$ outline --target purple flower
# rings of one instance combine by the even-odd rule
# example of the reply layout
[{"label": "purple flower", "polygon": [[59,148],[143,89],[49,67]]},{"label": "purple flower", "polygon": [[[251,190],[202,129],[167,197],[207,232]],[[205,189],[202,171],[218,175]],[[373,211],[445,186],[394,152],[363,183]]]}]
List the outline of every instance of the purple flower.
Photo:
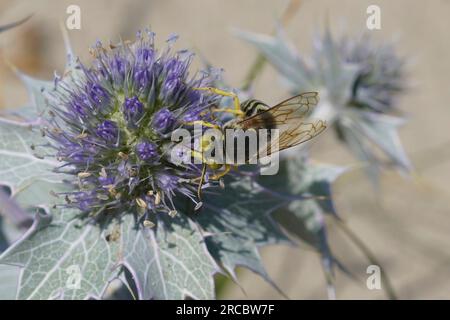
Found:
[{"label": "purple flower", "polygon": [[[113,84],[117,84],[120,88],[120,85],[125,79],[127,67],[127,60],[123,57],[119,55],[115,55],[110,61],[109,66],[110,74]],[[106,70],[103,71],[106,72]]]},{"label": "purple flower", "polygon": [[117,141],[118,133],[118,128],[117,124],[112,121],[108,120],[104,120],[97,128],[96,131],[97,135],[104,139],[106,141],[110,143],[114,143]]},{"label": "purple flower", "polygon": [[99,210],[114,211],[120,214],[136,209],[141,214],[155,212],[171,212],[175,211],[173,197],[178,196],[194,201],[198,185],[194,180],[200,175],[198,166],[179,166],[171,162],[170,157],[173,146],[170,133],[180,127],[188,114],[209,121],[208,108],[218,102],[219,97],[209,93],[197,91],[194,87],[211,86],[214,79],[206,73],[200,73],[195,77],[189,77],[188,72],[192,55],[171,52],[170,47],[160,53],[154,47],[154,33],[139,33],[137,41],[118,45],[109,51],[98,41],[93,48],[95,59],[91,68],[79,64],[83,75],[74,81],[59,80],[51,103],[55,116],[47,133],[52,140],[58,159],[63,162],[61,168],[70,168],[69,173],[74,175],[72,183],[74,190],[67,195],[67,206],[78,208],[83,211]]},{"label": "purple flower", "polygon": [[137,63],[142,63],[140,64],[148,65],[152,60],[154,56],[154,50],[150,48],[146,47],[142,47],[137,49],[137,53],[136,55],[137,59]]},{"label": "purple flower", "polygon": [[90,209],[95,203],[95,199],[93,196],[92,192],[77,192],[79,193],[74,194],[73,200],[77,201],[76,202],[77,207],[82,211],[86,211]]},{"label": "purple flower", "polygon": [[83,117],[87,115],[87,106],[83,104],[83,102],[78,101],[74,100],[70,105],[70,109],[74,112],[81,117]]},{"label": "purple flower", "polygon": [[115,179],[114,177],[109,176],[100,176],[98,179],[98,180],[102,186],[107,186],[114,185]]},{"label": "purple flower", "polygon": [[137,122],[142,118],[144,110],[144,106],[139,100],[136,96],[129,98],[125,98],[125,100],[123,104],[123,112],[126,120],[130,126],[136,126]]},{"label": "purple flower", "polygon": [[100,104],[108,102],[109,98],[108,94],[104,88],[101,85],[93,83],[95,84],[89,84],[87,87],[87,92],[90,99],[94,102],[98,104]]},{"label": "purple flower", "polygon": [[187,122],[191,122],[196,121],[201,119],[201,113],[202,113],[204,109],[200,106],[201,107],[194,107],[186,112],[183,116],[183,121]]},{"label": "purple flower", "polygon": [[164,108],[160,110],[154,115],[152,125],[153,123],[153,128],[159,133],[163,134],[170,130],[175,123],[176,120],[174,116],[171,111],[170,111],[166,108]]},{"label": "purple flower", "polygon": [[174,176],[166,174],[159,174],[157,178],[157,183],[159,187],[163,190],[169,191],[176,189],[176,188],[178,184],[178,178]]},{"label": "purple flower", "polygon": [[150,83],[150,72],[145,66],[143,67],[137,67],[135,70],[133,78],[135,85],[135,86],[137,90],[141,90],[148,86]]},{"label": "purple flower", "polygon": [[144,141],[139,143],[136,145],[136,151],[138,158],[144,161],[151,162],[155,161],[158,157],[158,153],[156,144],[153,143],[148,141]]}]

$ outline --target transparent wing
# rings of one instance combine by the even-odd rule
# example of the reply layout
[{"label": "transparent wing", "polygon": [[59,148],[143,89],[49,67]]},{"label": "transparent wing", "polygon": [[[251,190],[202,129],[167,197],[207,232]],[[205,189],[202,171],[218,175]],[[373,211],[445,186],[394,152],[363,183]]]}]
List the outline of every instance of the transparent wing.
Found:
[{"label": "transparent wing", "polygon": [[313,107],[317,105],[319,99],[317,92],[306,92],[290,98],[276,105],[265,111],[258,113],[239,122],[240,126],[245,129],[252,128],[275,128],[283,125],[287,125],[289,126],[294,123],[298,124],[309,115]]},{"label": "transparent wing", "polygon": [[325,130],[327,126],[325,121],[321,120],[317,120],[316,122],[306,122],[300,123],[295,126],[285,126],[279,129],[278,144],[276,139],[272,139],[272,144],[270,141],[264,146],[260,146],[258,153],[258,157],[261,158],[268,156],[275,152],[281,151],[285,149],[290,148],[310,140]]},{"label": "transparent wing", "polygon": [[238,124],[243,128],[247,129],[251,128],[260,129],[264,128],[269,129],[278,129],[278,140],[273,138],[264,145],[259,146],[257,157],[261,158],[269,155],[275,152],[280,151],[292,147],[310,140],[325,130],[326,126],[326,122],[322,120],[318,120],[314,122],[304,121],[310,114],[313,108],[317,105],[319,98],[317,92],[306,92],[290,98],[274,106],[267,110],[245,119]]}]

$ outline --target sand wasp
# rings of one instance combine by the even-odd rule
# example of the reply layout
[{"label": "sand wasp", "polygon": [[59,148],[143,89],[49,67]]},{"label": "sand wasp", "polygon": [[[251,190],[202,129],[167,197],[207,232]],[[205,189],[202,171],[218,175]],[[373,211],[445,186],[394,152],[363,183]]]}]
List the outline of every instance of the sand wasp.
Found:
[{"label": "sand wasp", "polygon": [[[254,99],[247,100],[241,103],[238,97],[235,93],[226,91],[212,87],[193,88],[196,90],[209,91],[210,93],[232,98],[234,108],[218,108],[211,110],[214,113],[225,112],[235,115],[232,119],[226,122],[221,126],[213,123],[200,120],[186,123],[192,125],[198,124],[207,127],[217,129],[224,133],[226,129],[258,130],[261,129],[278,129],[278,140],[276,152],[301,144],[310,140],[325,130],[326,126],[326,122],[322,120],[317,120],[313,122],[308,121],[307,118],[310,114],[312,109],[317,105],[319,98],[317,92],[307,92],[294,96],[279,103],[271,107],[262,101]],[[192,150],[193,156],[202,159],[203,167],[201,177],[197,178],[199,182],[198,195],[200,199],[201,195],[201,189],[204,182],[206,170],[208,166],[214,170],[224,169],[222,171],[210,177],[211,180],[218,180],[229,172],[232,166],[231,164],[216,163],[210,159],[204,157],[204,150],[210,147],[208,141],[201,143],[200,150]],[[259,144],[255,155],[245,154],[246,159],[253,157],[259,158],[270,155],[272,151],[268,146],[262,147]],[[226,145],[225,133],[222,137]]]}]

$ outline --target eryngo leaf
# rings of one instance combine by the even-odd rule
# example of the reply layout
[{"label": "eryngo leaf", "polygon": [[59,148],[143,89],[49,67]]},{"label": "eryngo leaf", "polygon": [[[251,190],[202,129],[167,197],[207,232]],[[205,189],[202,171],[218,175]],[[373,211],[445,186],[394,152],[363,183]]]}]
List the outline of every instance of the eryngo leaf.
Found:
[{"label": "eryngo leaf", "polygon": [[23,233],[32,223],[32,215],[28,212],[26,212],[20,208],[15,200],[11,198],[12,194],[10,189],[5,186],[0,186],[0,253],[7,249],[11,243],[18,239]]},{"label": "eryngo leaf", "polygon": [[78,219],[74,219],[75,212],[71,210],[62,210],[58,212],[54,211],[53,222],[50,216],[45,216],[38,214],[34,224],[21,240],[12,245],[0,258],[1,264],[18,266],[22,268],[19,286],[16,299],[85,299],[89,297],[100,297],[109,282],[118,273],[117,262],[119,254],[119,244],[115,242],[108,243],[102,235],[102,230],[95,225],[88,224],[83,226]]},{"label": "eryngo leaf", "polygon": [[334,204],[332,198],[331,185],[337,177],[346,171],[346,168],[320,164],[313,164],[307,161],[302,157],[298,156],[285,159],[280,164],[280,170],[276,176],[261,176],[259,180],[261,184],[283,195],[288,201],[286,205],[273,213],[274,219],[292,235],[299,238],[312,246],[322,254],[322,264],[330,285],[332,271],[335,260],[333,256],[328,243],[326,226],[324,222],[325,214],[329,214],[337,216]]},{"label": "eryngo leaf", "polygon": [[125,214],[120,221],[111,222],[102,226],[85,222],[77,218],[78,211],[66,209],[54,209],[52,222],[49,216],[38,215],[33,226],[22,239],[9,248],[0,258],[1,265],[10,265],[22,267],[19,286],[16,299],[74,299],[101,298],[109,283],[120,275],[122,265],[127,267],[133,275],[140,299],[181,299],[187,296],[200,299],[212,299],[214,295],[213,275],[216,271],[215,265],[208,253],[199,230],[185,218],[175,218],[163,227],[163,222],[159,223],[157,231],[150,229],[142,229],[142,225],[136,224],[134,214]]},{"label": "eryngo leaf", "polygon": [[[14,112],[25,119],[32,122],[41,117],[46,118],[48,117],[48,100],[50,97],[49,93],[54,90],[61,77],[56,76],[55,81],[49,81],[38,79],[24,73],[14,66],[11,66],[28,91],[31,99],[31,105],[20,109],[21,110],[12,110],[9,112]],[[64,27],[62,30],[66,52],[66,64],[64,72],[65,81],[77,81],[82,75],[82,71],[81,73],[78,59],[73,52],[67,32]]]},{"label": "eryngo leaf", "polygon": [[51,183],[61,183],[63,176],[54,172],[53,169],[61,164],[56,161],[49,158],[44,158],[51,150],[44,146],[47,142],[41,135],[39,129],[31,124],[16,121],[3,118],[0,118],[0,184],[4,184],[12,188],[13,193],[36,181],[45,181]]},{"label": "eryngo leaf", "polygon": [[272,196],[250,179],[243,178],[238,181],[232,181],[226,185],[226,192],[221,193],[220,196],[208,195],[202,211],[197,216],[197,221],[209,235],[206,240],[209,250],[220,266],[236,280],[234,269],[238,266],[243,266],[262,276],[266,280],[273,284],[264,268],[258,252],[258,248],[267,245],[282,243],[290,243],[288,239],[271,219],[270,213],[281,205],[283,200]]},{"label": "eryngo leaf", "polygon": [[237,36],[257,47],[257,48],[273,65],[280,73],[290,83],[293,88],[303,88],[306,90],[310,90],[314,88],[313,83],[311,83],[311,76],[308,68],[304,62],[299,57],[291,43],[288,42],[281,28],[278,28],[276,37],[242,31],[236,31]]},{"label": "eryngo leaf", "polygon": [[48,104],[47,100],[46,93],[54,89],[55,86],[53,82],[49,81],[42,80],[34,78],[26,74],[15,68],[13,69],[17,75],[24,84],[30,96],[31,100],[31,107],[26,113],[22,111],[22,114],[28,116],[27,120],[31,121],[35,120],[40,117],[45,117],[49,115],[46,112],[48,111]]},{"label": "eryngo leaf", "polygon": [[[18,285],[19,279],[20,268],[15,266],[5,265],[0,265],[0,300],[10,300],[14,299],[16,294]],[[12,241],[20,236],[20,230],[0,214],[0,254],[7,249]],[[0,201],[3,207],[3,201]]]},{"label": "eryngo leaf", "polygon": [[[412,170],[412,166],[401,144],[398,134],[398,129],[406,120],[396,117],[367,111],[353,110],[346,110],[336,124],[336,128],[340,137],[348,146],[351,152],[366,165],[365,170],[374,186],[378,188],[379,178],[379,174],[384,165],[392,166],[402,172],[407,173]],[[381,151],[388,163],[382,159],[375,149],[376,148]]]},{"label": "eryngo leaf", "polygon": [[20,268],[14,266],[4,265],[0,265],[0,300],[11,300],[15,299],[15,296],[17,291],[17,287],[19,279]]},{"label": "eryngo leaf", "polygon": [[[10,195],[5,192],[0,187],[0,201],[1,205],[0,210],[0,215],[2,215],[9,218],[14,225],[18,228],[23,229],[27,228],[31,226],[32,218],[18,205],[16,201],[12,199]],[[1,247],[1,242],[0,245]]]},{"label": "eryngo leaf", "polygon": [[349,123],[345,122],[343,124],[344,128],[349,125],[359,132],[360,135],[365,137],[383,151],[390,160],[394,162],[394,165],[402,169],[403,171],[408,172],[411,170],[411,164],[401,144],[398,134],[398,128],[405,123],[404,119],[388,115],[367,111],[349,110],[345,112],[345,117],[350,120]]},{"label": "eryngo leaf", "polygon": [[348,169],[345,167],[323,164],[314,163],[309,161],[304,157],[298,155],[285,158],[280,162],[280,169],[276,176],[260,176],[259,181],[262,185],[267,187],[277,192],[277,193],[286,195],[287,199],[304,202],[315,202],[322,208],[323,213],[337,215],[332,199],[332,192],[331,187],[333,182]]},{"label": "eryngo leaf", "polygon": [[125,228],[122,238],[122,247],[124,258],[123,262],[135,279],[137,289],[141,299],[183,299],[187,297],[198,299],[211,299],[215,298],[213,275],[217,272],[217,268],[205,245],[203,237],[197,227],[186,217],[179,214],[174,218],[162,217],[155,229],[136,229],[129,217],[124,217]]}]

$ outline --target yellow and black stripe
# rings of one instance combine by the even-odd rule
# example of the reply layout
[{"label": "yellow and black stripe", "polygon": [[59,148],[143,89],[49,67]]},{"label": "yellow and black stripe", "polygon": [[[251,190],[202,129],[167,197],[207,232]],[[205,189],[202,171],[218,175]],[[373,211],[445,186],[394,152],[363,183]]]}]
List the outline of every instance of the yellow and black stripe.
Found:
[{"label": "yellow and black stripe", "polygon": [[241,103],[240,107],[243,112],[244,112],[246,117],[250,117],[256,114],[269,109],[269,106],[263,102],[259,100],[254,99],[250,99]]}]

